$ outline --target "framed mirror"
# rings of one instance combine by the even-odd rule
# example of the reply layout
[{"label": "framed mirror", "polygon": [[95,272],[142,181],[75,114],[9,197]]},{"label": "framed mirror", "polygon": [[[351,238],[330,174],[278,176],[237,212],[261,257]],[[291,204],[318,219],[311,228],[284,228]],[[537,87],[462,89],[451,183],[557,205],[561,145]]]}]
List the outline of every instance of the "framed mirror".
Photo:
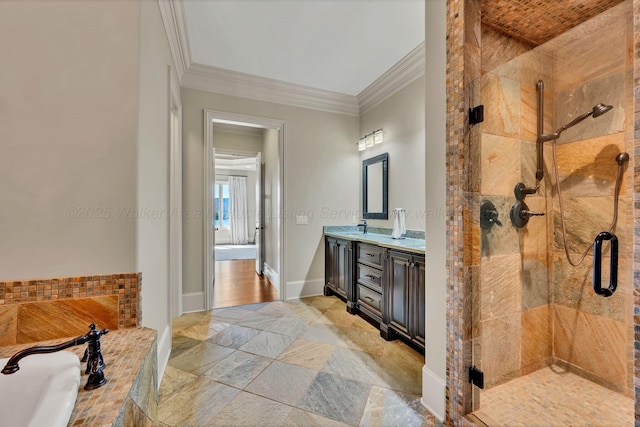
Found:
[{"label": "framed mirror", "polygon": [[363,202],[362,206],[363,212],[363,219],[388,219],[388,152],[363,161],[362,166],[362,192]]}]

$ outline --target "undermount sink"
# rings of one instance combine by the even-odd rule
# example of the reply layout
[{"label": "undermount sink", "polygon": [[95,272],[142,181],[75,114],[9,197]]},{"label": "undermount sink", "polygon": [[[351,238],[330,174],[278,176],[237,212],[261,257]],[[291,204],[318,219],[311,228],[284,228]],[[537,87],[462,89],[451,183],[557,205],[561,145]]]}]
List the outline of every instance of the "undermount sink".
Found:
[{"label": "undermount sink", "polygon": [[[37,354],[26,357],[20,361],[20,368],[16,373],[5,375],[0,373],[0,412],[2,418],[0,424],[10,426],[66,426],[71,416],[77,396],[80,383],[80,362],[77,355],[67,350],[54,353],[44,354]],[[7,365],[8,358],[0,359],[0,367]]]}]

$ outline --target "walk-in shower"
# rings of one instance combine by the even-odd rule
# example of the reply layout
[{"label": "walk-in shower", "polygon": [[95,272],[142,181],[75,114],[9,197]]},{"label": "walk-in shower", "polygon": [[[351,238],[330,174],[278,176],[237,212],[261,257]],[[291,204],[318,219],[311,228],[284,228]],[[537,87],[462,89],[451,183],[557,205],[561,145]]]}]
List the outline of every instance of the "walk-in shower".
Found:
[{"label": "walk-in shower", "polygon": [[[508,425],[632,425],[634,412],[633,259],[633,169],[629,158],[634,142],[633,115],[632,19],[631,2],[627,1],[618,8],[533,49],[511,57],[505,44],[491,44],[493,38],[483,37],[482,54],[493,61],[472,83],[472,105],[484,105],[484,122],[469,129],[469,154],[480,161],[472,163],[470,189],[479,191],[472,213],[480,220],[468,247],[479,241],[479,250],[471,255],[470,317],[473,323],[462,332],[470,331],[468,366],[483,372],[484,388],[472,383],[468,401],[472,414],[490,427]],[[510,210],[519,197],[517,219],[529,222],[518,229],[509,221]],[[481,215],[487,200],[494,204],[485,218]],[[482,227],[484,220],[492,225],[501,220],[503,227]],[[618,245],[617,269],[612,249]],[[611,29],[604,36],[601,28]]]}]

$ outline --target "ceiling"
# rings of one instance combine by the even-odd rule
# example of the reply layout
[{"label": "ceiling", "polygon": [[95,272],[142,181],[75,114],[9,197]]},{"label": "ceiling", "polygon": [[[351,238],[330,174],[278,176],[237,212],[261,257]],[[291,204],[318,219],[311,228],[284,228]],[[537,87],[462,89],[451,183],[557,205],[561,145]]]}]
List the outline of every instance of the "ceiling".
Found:
[{"label": "ceiling", "polygon": [[604,11],[622,2],[622,0],[487,0],[481,2],[482,22],[505,34],[534,46],[542,44]]},{"label": "ceiling", "polygon": [[424,41],[424,0],[183,0],[191,60],[195,63],[352,96],[357,95]]}]

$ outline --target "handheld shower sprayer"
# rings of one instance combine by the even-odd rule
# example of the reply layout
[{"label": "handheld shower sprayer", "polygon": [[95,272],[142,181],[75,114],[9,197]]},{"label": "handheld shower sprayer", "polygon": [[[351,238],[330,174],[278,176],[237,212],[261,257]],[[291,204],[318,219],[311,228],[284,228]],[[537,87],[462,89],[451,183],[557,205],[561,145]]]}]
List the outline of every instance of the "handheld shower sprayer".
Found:
[{"label": "handheld shower sprayer", "polygon": [[539,80],[536,86],[538,101],[538,136],[536,141],[537,145],[537,166],[536,175],[537,187],[544,176],[544,171],[543,166],[544,162],[543,153],[543,144],[546,142],[557,140],[562,132],[574,126],[589,117],[597,118],[611,110],[613,106],[600,103],[596,105],[589,111],[575,118],[552,133],[546,134],[543,133],[544,123],[544,82]]},{"label": "handheld shower sprayer", "polygon": [[592,110],[577,117],[554,132],[550,134],[539,134],[537,141],[540,142],[545,142],[555,140],[557,140],[562,132],[572,127],[581,122],[590,116],[596,118],[602,115],[611,110],[613,106],[600,103],[595,105]]}]

